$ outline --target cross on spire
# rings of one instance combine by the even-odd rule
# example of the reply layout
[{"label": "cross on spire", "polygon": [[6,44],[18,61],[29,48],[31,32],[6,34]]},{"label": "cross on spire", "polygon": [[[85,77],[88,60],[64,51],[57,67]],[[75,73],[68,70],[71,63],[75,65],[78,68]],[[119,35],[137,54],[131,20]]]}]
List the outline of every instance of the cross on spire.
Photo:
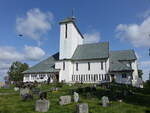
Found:
[{"label": "cross on spire", "polygon": [[72,12],[72,18],[75,18],[74,14],[74,10],[75,10],[73,7],[71,14]]}]

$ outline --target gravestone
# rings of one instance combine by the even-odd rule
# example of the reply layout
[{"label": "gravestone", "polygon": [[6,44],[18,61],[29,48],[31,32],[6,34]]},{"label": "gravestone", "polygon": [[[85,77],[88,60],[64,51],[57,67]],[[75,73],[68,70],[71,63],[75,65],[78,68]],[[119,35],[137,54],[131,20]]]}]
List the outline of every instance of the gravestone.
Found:
[{"label": "gravestone", "polygon": [[35,111],[40,112],[47,112],[48,111],[50,106],[50,102],[47,100],[45,99],[41,100],[42,99],[38,100],[37,99],[35,107]]},{"label": "gravestone", "polygon": [[124,90],[123,91],[123,95],[126,96],[128,95],[128,91]]},{"label": "gravestone", "polygon": [[98,86],[95,84],[92,86],[96,88]]},{"label": "gravestone", "polygon": [[47,99],[47,92],[41,92],[40,91],[39,96],[41,100],[46,99]]},{"label": "gravestone", "polygon": [[56,87],[53,87],[52,89],[51,87],[51,91],[58,91],[60,89]]},{"label": "gravestone", "polygon": [[39,95],[40,91],[40,89],[38,88],[32,88],[32,93],[38,95]]},{"label": "gravestone", "polygon": [[80,103],[82,104],[77,104],[77,113],[89,113],[88,104],[86,103]]},{"label": "gravestone", "polygon": [[23,94],[25,95],[21,95],[21,97],[22,101],[33,100],[33,96],[30,94]]},{"label": "gravestone", "polygon": [[4,84],[3,88],[8,89],[10,88],[10,85],[8,84]]},{"label": "gravestone", "polygon": [[117,101],[120,102],[120,103],[124,101],[121,99]]},{"label": "gravestone", "polygon": [[71,102],[71,96],[67,95],[69,96],[62,96],[58,99],[60,100],[59,103],[60,105],[64,105],[72,103]]},{"label": "gravestone", "polygon": [[19,91],[19,87],[14,87],[14,91]]},{"label": "gravestone", "polygon": [[28,88],[21,88],[20,91],[20,95],[30,94],[28,93],[30,93],[30,89]]},{"label": "gravestone", "polygon": [[0,88],[4,88],[2,87],[6,84],[4,82],[0,82]]},{"label": "gravestone", "polygon": [[79,94],[76,92],[75,91],[73,96],[74,102],[78,102],[79,100]]},{"label": "gravestone", "polygon": [[103,96],[101,99],[103,108],[104,107],[107,107],[109,103],[109,100],[107,96]]},{"label": "gravestone", "polygon": [[90,92],[88,92],[87,91],[86,96],[87,99],[92,98],[92,96]]},{"label": "gravestone", "polygon": [[67,85],[71,87],[73,85],[70,83]]}]

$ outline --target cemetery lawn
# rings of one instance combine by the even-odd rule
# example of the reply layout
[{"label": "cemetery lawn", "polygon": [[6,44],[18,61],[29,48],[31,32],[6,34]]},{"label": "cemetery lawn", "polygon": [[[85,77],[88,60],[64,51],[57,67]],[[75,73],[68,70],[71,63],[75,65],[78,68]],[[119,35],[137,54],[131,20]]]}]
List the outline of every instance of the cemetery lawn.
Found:
[{"label": "cemetery lawn", "polygon": [[[113,101],[110,100],[111,102],[110,106],[109,106],[105,108],[100,105],[100,97],[94,97],[96,96],[90,97],[88,98],[82,95],[82,97],[80,94],[80,101],[79,103],[83,102],[88,103],[89,107],[89,113],[150,113],[150,95],[148,95],[140,94],[140,93],[133,96],[131,96],[127,97],[125,101],[123,99],[123,102]],[[0,95],[0,113],[36,113],[35,110],[34,105],[35,107],[35,101],[39,98],[35,95],[34,94],[34,99],[26,102],[21,101],[19,94],[19,90],[18,92],[13,91],[13,87],[9,88],[11,89],[0,89],[0,93],[11,93],[7,95]],[[60,96],[69,95],[71,95],[72,92],[70,91],[77,89],[77,86],[73,85],[73,86],[64,85],[60,90],[52,92],[48,92],[48,98],[50,101],[50,108],[48,112],[46,113],[76,113],[76,105],[77,103],[72,102],[71,104],[62,106],[58,104],[59,98]],[[43,85],[39,88],[44,91],[48,90],[52,87],[54,87],[54,85]],[[102,92],[106,90],[99,87],[97,87],[97,91]],[[83,85],[79,87],[85,87],[86,85],[83,86]]]}]

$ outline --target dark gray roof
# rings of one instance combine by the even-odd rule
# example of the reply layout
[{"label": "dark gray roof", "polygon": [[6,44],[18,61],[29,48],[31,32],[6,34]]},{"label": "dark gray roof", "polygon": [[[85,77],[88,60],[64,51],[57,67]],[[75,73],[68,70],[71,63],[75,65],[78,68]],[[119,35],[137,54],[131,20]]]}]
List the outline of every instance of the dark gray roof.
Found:
[{"label": "dark gray roof", "polygon": [[110,57],[115,60],[136,60],[137,59],[135,54],[134,50],[122,50],[118,51],[110,51]]},{"label": "dark gray roof", "polygon": [[45,60],[44,60],[37,64],[25,71],[22,73],[36,73],[41,72],[39,73],[46,72],[57,72],[59,71],[54,68],[55,62],[59,60],[59,53],[57,53],[49,57]]},{"label": "dark gray roof", "polygon": [[100,43],[86,44],[80,45],[77,47],[72,57],[72,60],[81,60],[96,59],[101,59],[108,58],[109,56],[109,43],[107,42],[102,42]]},{"label": "dark gray roof", "polygon": [[111,59],[110,64],[109,70],[110,72],[114,72],[118,71],[116,72],[121,71],[132,71],[132,68],[127,66],[128,65],[118,61],[112,61]]},{"label": "dark gray roof", "polygon": [[122,61],[129,61],[136,60],[137,59],[135,54],[134,50],[124,50],[120,51],[110,51],[109,58],[110,56],[110,66],[109,71],[113,72],[118,71],[132,71],[132,68],[129,66],[124,62]]}]

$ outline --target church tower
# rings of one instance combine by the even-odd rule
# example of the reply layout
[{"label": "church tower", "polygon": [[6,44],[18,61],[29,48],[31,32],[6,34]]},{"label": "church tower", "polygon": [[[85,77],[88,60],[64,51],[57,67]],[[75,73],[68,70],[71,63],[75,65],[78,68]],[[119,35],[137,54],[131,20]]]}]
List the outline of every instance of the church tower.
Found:
[{"label": "church tower", "polygon": [[71,17],[70,17],[68,18],[67,18],[60,22],[60,48],[59,53],[60,51],[59,58],[61,60],[66,59],[70,59],[73,55],[74,52],[78,45],[83,44],[83,37],[76,25],[75,22],[75,18]]}]

